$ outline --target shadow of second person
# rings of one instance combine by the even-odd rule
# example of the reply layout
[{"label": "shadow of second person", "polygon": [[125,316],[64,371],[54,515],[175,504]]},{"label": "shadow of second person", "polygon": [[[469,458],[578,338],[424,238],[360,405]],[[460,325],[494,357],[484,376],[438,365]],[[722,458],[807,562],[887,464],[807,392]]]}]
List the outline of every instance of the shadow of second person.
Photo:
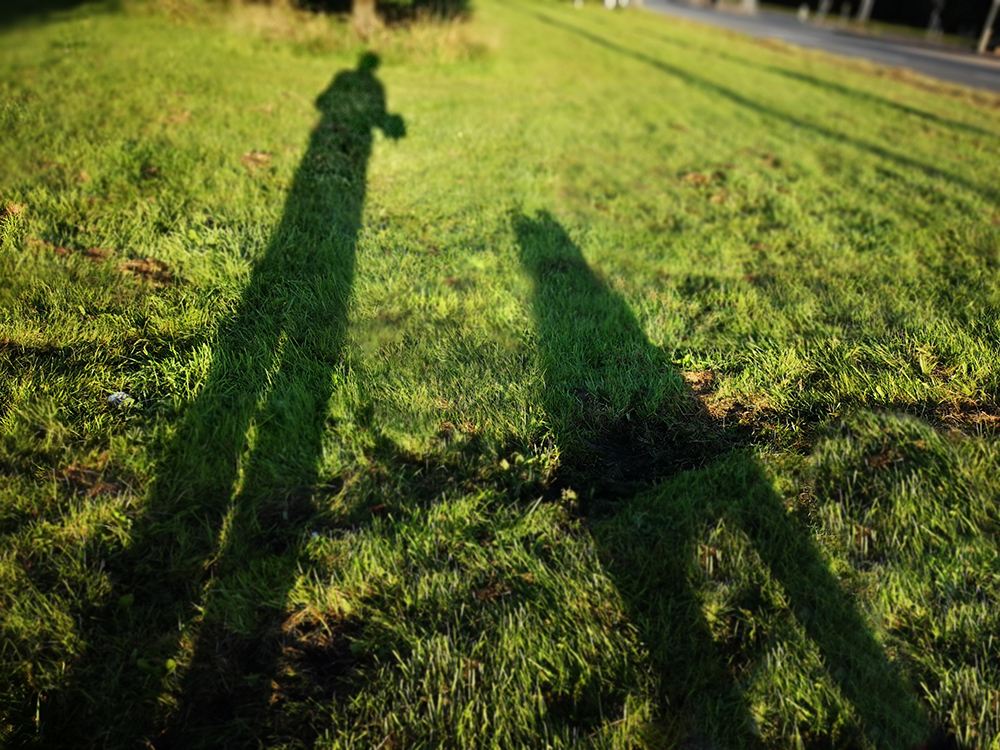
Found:
[{"label": "shadow of second person", "polygon": [[[661,685],[659,722],[651,730],[651,745],[709,748],[755,748],[769,744],[757,717],[762,706],[751,708],[748,689],[756,674],[774,673],[762,634],[746,636],[746,626],[772,619],[784,623],[768,637],[781,653],[787,639],[811,642],[819,655],[818,672],[806,679],[836,686],[853,717],[837,716],[835,707],[801,729],[829,733],[814,740],[849,747],[907,748],[926,734],[926,720],[908,684],[886,656],[847,592],[829,568],[806,525],[784,508],[755,449],[738,430],[730,430],[712,418],[662,352],[650,343],[624,300],[589,267],[580,250],[551,214],[542,212],[533,217],[517,214],[512,218],[522,264],[534,283],[532,304],[544,374],[544,401],[550,433],[562,455],[559,482],[570,486],[580,498],[580,508],[597,543],[604,568],[615,583],[644,642]],[[713,547],[712,534],[729,539],[744,570],[733,570],[730,556]],[[732,589],[723,597],[716,596],[727,584],[713,574],[725,559]],[[777,730],[783,740],[800,733],[797,727]],[[788,671],[806,669],[802,663],[787,666]]]}]

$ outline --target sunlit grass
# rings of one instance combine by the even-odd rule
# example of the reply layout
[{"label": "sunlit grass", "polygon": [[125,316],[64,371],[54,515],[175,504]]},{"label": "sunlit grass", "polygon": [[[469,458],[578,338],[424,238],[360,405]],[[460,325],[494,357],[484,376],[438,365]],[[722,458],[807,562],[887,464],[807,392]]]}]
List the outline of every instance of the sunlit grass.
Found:
[{"label": "sunlit grass", "polygon": [[1000,727],[997,393],[1000,370],[997,191],[1000,99],[861,64],[646,16],[552,2],[481,3],[470,25],[424,25],[374,40],[385,104],[363,128],[316,101],[339,72],[371,98],[375,84],[358,84],[360,47],[337,22],[264,8],[192,11],[192,6],[127,6],[123,13],[80,12],[0,32],[0,608],[2,745],[432,747],[908,747],[945,728],[971,748],[997,748]]}]

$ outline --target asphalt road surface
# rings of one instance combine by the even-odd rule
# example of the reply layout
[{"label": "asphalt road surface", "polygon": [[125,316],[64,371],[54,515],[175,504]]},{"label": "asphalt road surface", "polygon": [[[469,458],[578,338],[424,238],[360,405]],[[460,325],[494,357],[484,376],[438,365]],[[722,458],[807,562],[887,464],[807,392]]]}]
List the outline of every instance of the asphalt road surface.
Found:
[{"label": "asphalt road surface", "polygon": [[801,23],[795,16],[763,10],[754,15],[689,6],[670,0],[644,0],[644,7],[648,10],[667,15],[713,25],[761,38],[772,38],[803,47],[819,49],[840,55],[863,58],[877,63],[909,69],[933,78],[1000,93],[1000,61],[944,48],[911,44],[855,34],[829,27],[818,27],[810,23]]}]

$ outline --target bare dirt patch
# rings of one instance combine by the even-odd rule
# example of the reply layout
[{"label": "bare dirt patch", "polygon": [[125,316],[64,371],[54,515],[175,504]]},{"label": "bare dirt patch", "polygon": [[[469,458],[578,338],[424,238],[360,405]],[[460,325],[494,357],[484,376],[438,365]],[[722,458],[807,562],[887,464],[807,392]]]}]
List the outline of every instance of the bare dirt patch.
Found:
[{"label": "bare dirt patch", "polygon": [[901,462],[905,459],[899,452],[891,448],[885,447],[880,453],[867,459],[869,465],[875,469],[882,469]]},{"label": "bare dirt patch", "polygon": [[699,370],[697,371],[685,371],[681,373],[682,378],[696,395],[703,396],[709,394],[714,390],[715,378],[715,374],[710,370]]},{"label": "bare dirt patch", "polygon": [[24,210],[24,206],[13,202],[8,202],[2,207],[0,207],[0,223],[9,217],[22,214]]},{"label": "bare dirt patch", "polygon": [[90,467],[74,463],[66,467],[59,477],[60,483],[67,487],[74,495],[85,496],[90,499],[100,496],[107,496],[116,497],[125,493],[129,487],[124,481],[107,475],[103,466]]},{"label": "bare dirt patch", "polygon": [[110,249],[93,247],[81,249],[75,249],[37,238],[27,238],[27,244],[31,247],[52,253],[59,257],[66,258],[75,255],[79,255],[86,259],[97,263],[105,261],[112,252]]},{"label": "bare dirt patch", "polygon": [[107,259],[111,252],[110,250],[101,248],[89,248],[81,251],[81,255],[85,258],[94,262],[102,262]]},{"label": "bare dirt patch", "polygon": [[43,250],[51,252],[60,257],[67,257],[70,251],[64,246],[60,245],[41,239],[28,237],[26,241],[29,247]]},{"label": "bare dirt patch", "polygon": [[170,286],[174,280],[172,272],[166,263],[151,257],[129,260],[120,266],[120,270],[131,274],[138,278],[147,282],[156,287]]},{"label": "bare dirt patch", "polygon": [[267,166],[271,161],[273,155],[269,152],[254,150],[243,153],[239,161],[248,169],[252,171],[257,168],[261,168]]},{"label": "bare dirt patch", "polygon": [[362,623],[331,616],[321,617],[309,612],[299,612],[288,618],[282,626],[282,645],[276,678],[272,684],[271,705],[284,701],[303,702],[311,697],[328,698],[332,694],[343,692],[352,675],[357,659],[350,647],[352,638],[361,635]]},{"label": "bare dirt patch", "polygon": [[704,185],[709,184],[712,180],[711,176],[696,172],[692,172],[683,175],[681,179],[685,182],[695,185]]},{"label": "bare dirt patch", "polygon": [[170,124],[181,124],[187,122],[191,117],[191,112],[186,110],[174,110],[163,119],[164,122]]},{"label": "bare dirt patch", "polygon": [[478,600],[484,602],[491,602],[511,592],[511,587],[505,582],[501,580],[491,580],[489,584],[477,590],[474,594]]}]

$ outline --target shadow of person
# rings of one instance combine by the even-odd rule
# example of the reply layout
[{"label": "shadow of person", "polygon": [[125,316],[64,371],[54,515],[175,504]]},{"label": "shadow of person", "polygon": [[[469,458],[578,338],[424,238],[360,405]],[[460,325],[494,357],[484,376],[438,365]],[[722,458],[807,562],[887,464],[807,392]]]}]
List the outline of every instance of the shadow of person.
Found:
[{"label": "shadow of person", "polygon": [[[825,670],[860,719],[858,730],[881,747],[906,747],[926,734],[926,721],[913,694],[889,661],[815,546],[807,528],[785,509],[751,450],[733,445],[734,438],[713,422],[679,374],[645,336],[625,302],[597,277],[561,226],[546,212],[531,217],[518,213],[513,219],[522,265],[534,282],[533,308],[545,378],[544,402],[551,432],[564,457],[561,480],[579,493],[581,510],[588,517],[606,569],[615,582],[650,653],[653,668],[662,678],[660,702],[665,743],[689,747],[755,747],[763,744],[740,685],[753,660],[740,643],[717,642],[694,585],[706,550],[700,543],[706,529],[725,523],[742,531],[754,553],[785,594],[790,609],[821,654]],[[761,605],[761,592],[748,591],[739,606],[752,609]]]},{"label": "shadow of person", "polygon": [[[384,89],[374,75],[379,58],[366,52],[356,70],[341,71],[315,102],[322,115],[294,178],[280,222],[252,273],[234,316],[222,326],[204,388],[188,412],[171,454],[175,465],[160,474],[156,495],[196,507],[202,512],[240,506],[239,500],[297,487],[313,487],[330,392],[331,371],[339,362],[355,265],[355,250],[365,196],[366,172],[375,128],[396,139],[406,135],[402,118],[386,113]],[[198,470],[197,481],[192,484],[190,468]]]},{"label": "shadow of person", "polygon": [[[315,103],[321,115],[291,185],[282,214],[232,316],[221,325],[201,392],[189,406],[158,467],[150,501],[125,554],[110,565],[117,580],[105,611],[92,619],[98,626],[123,636],[112,642],[91,641],[85,680],[119,685],[126,705],[116,707],[131,718],[158,702],[160,715],[148,717],[145,731],[160,734],[156,747],[256,744],[267,684],[280,650],[280,617],[295,577],[296,547],[306,538],[318,493],[322,494],[321,464],[333,378],[339,365],[355,268],[355,254],[366,189],[366,175],[375,129],[396,140],[406,135],[403,118],[387,113],[384,88],[375,75],[379,58],[366,52],[355,69],[340,71]],[[115,727],[101,727],[107,742],[123,744],[137,737],[114,737]],[[129,663],[116,653],[125,643],[136,643]],[[137,651],[146,665],[146,675],[134,665]],[[188,666],[175,666],[194,650]],[[78,692],[103,688],[80,684]]]}]

